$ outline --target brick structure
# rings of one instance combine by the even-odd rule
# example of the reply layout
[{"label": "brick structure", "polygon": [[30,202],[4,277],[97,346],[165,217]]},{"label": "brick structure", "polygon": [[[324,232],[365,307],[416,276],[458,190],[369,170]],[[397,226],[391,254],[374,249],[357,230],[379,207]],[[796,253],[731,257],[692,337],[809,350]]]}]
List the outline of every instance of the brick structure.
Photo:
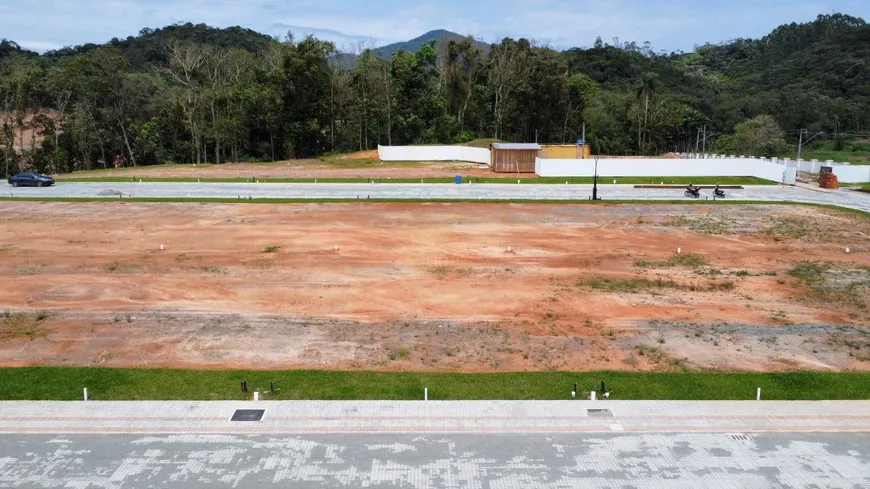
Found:
[{"label": "brick structure", "polygon": [[827,189],[833,189],[835,190],[840,188],[838,178],[835,174],[831,173],[826,173],[821,175],[820,180],[820,187]]}]

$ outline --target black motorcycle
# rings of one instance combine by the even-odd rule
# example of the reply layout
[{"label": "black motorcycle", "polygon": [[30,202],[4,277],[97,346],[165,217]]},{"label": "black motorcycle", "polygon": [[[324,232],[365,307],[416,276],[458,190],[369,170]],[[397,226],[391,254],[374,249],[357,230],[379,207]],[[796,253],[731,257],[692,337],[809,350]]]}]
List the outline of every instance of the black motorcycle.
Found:
[{"label": "black motorcycle", "polygon": [[724,191],[719,189],[715,189],[713,193],[715,198],[725,198],[726,195]]},{"label": "black motorcycle", "polygon": [[692,190],[687,189],[684,194],[687,197],[693,198],[697,199],[701,197],[700,190],[696,189],[692,189]]}]

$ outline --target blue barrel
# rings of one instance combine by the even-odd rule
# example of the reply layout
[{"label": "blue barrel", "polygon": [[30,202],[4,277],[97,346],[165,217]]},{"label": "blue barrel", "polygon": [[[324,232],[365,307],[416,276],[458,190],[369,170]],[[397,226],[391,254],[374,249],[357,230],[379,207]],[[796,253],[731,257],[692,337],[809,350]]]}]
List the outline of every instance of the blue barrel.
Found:
[{"label": "blue barrel", "polygon": [[455,184],[459,185],[462,183],[462,179],[461,175],[456,175],[455,178]]}]

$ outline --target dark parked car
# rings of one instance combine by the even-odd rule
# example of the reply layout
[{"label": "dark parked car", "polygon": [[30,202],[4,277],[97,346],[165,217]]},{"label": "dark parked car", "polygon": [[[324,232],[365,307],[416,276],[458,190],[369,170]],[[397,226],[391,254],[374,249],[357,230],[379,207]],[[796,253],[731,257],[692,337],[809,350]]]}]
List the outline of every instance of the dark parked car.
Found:
[{"label": "dark parked car", "polygon": [[8,183],[14,187],[33,186],[37,187],[50,186],[56,184],[53,178],[46,175],[35,173],[20,173],[9,177]]}]

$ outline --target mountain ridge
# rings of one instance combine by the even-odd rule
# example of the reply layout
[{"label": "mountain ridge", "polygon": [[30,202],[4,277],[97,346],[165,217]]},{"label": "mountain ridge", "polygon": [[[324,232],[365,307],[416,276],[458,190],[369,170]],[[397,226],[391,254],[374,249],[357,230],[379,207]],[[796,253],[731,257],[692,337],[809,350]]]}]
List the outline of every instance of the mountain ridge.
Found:
[{"label": "mountain ridge", "polygon": [[[416,52],[426,43],[434,41],[438,43],[445,41],[466,39],[468,37],[454,32],[443,29],[437,29],[425,33],[411,40],[393,43],[372,50],[374,53],[381,57],[390,58],[396,51],[401,50],[409,52]],[[475,44],[486,51],[490,48],[490,44],[475,40]]]}]

